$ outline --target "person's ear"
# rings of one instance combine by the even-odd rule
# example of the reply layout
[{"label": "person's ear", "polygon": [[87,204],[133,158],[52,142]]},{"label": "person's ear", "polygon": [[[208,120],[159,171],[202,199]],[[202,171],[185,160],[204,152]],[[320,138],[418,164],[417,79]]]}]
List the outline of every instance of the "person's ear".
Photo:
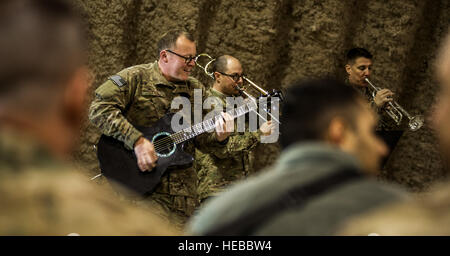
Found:
[{"label": "person's ear", "polygon": [[163,50],[161,51],[160,52],[160,57],[159,55],[160,61],[161,61],[165,63],[166,63],[168,62],[167,51]]},{"label": "person's ear", "polygon": [[215,81],[218,83],[220,83],[221,78],[221,74],[218,72],[214,72]]},{"label": "person's ear", "polygon": [[346,64],[345,67],[345,69],[348,75],[350,75],[351,71],[351,67],[350,64]]},{"label": "person's ear", "polygon": [[330,122],[327,129],[326,134],[326,140],[330,143],[334,145],[341,145],[345,140],[347,129],[345,122],[341,117],[334,117]]}]

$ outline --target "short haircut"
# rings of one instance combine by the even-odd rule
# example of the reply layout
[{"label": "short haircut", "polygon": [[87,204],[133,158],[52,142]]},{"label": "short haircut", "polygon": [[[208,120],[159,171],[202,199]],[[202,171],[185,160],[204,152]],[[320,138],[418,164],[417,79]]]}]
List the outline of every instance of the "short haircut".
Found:
[{"label": "short haircut", "polygon": [[[212,72],[219,72],[226,73],[228,69],[228,57],[227,55],[223,55],[219,57],[214,61],[213,60],[212,67]],[[215,79],[215,75],[213,78]]]},{"label": "short haircut", "polygon": [[80,13],[68,1],[58,0],[1,0],[0,6],[0,97],[11,92],[28,90],[31,86],[43,90],[47,88],[55,89],[55,85],[63,84],[81,65],[85,64],[86,50],[85,32]]},{"label": "short haircut", "polygon": [[289,86],[285,94],[285,100],[282,104],[280,135],[281,146],[285,148],[293,143],[307,141],[323,141],[325,133],[332,119],[336,117],[341,117],[348,123],[349,127],[354,128],[356,124],[357,112],[361,105],[361,97],[357,91],[338,80],[327,78],[313,80],[301,81],[296,82]]},{"label": "short haircut", "polygon": [[159,56],[160,52],[167,49],[172,49],[175,47],[177,39],[181,36],[185,36],[189,41],[195,42],[195,40],[191,33],[187,32],[183,30],[177,30],[179,29],[175,30],[171,30],[163,34],[163,35],[159,40],[157,45],[158,51],[157,56]]},{"label": "short haircut", "polygon": [[357,58],[363,57],[368,59],[372,59],[373,57],[373,56],[367,49],[361,48],[353,48],[348,51],[346,57],[346,62],[347,64],[354,63]]}]

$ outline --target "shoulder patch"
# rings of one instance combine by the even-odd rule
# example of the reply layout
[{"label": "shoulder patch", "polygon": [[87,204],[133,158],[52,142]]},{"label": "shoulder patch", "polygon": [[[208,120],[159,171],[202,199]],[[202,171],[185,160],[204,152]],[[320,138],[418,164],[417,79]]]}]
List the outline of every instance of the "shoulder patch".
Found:
[{"label": "shoulder patch", "polygon": [[127,83],[121,76],[117,75],[112,75],[114,76],[110,76],[109,79],[115,84],[119,87],[123,87],[123,86],[127,85]]}]

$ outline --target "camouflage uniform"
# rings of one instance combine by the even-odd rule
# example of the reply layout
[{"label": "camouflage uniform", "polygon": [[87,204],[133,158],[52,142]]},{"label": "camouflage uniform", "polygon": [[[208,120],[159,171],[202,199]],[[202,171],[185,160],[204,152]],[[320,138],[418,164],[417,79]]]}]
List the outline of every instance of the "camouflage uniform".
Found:
[{"label": "camouflage uniform", "polygon": [[0,235],[67,235],[71,233],[76,233],[80,235],[174,235],[178,234],[175,229],[153,214],[125,203],[121,203],[103,190],[94,183],[90,182],[71,166],[54,158],[45,147],[38,143],[33,137],[8,129],[0,127]]},{"label": "camouflage uniform", "polygon": [[[189,97],[192,104],[194,89],[204,89],[203,85],[195,79],[190,77],[186,82],[174,83],[167,81],[160,71],[156,60],[154,63],[138,65],[122,70],[118,74],[126,83],[119,85],[110,80],[99,86],[95,92],[95,98],[90,107],[89,118],[93,124],[100,128],[101,132],[124,142],[126,148],[133,150],[135,141],[142,135],[134,126],[150,127],[158,120],[170,111],[172,101],[174,97],[179,96]],[[150,200],[160,205],[168,214],[182,222],[191,215],[198,204],[196,196],[196,174],[191,164],[187,166],[169,167],[168,174],[163,176],[161,182],[150,196]],[[188,143],[184,151],[194,154],[193,143]]]},{"label": "camouflage uniform", "polygon": [[[206,135],[198,137],[198,141],[202,144],[195,151],[195,160],[194,164],[198,177],[198,192],[199,200],[202,201],[211,196],[214,196],[221,191],[232,182],[245,178],[253,172],[253,161],[251,151],[258,143],[261,135],[260,131],[239,133],[235,130],[228,138],[224,144],[219,143],[215,138],[215,132],[208,134],[207,141],[203,141]],[[214,100],[219,100],[224,108],[226,107],[226,95],[212,88],[206,92],[206,97],[218,97]],[[211,108],[214,109],[214,103]]]}]

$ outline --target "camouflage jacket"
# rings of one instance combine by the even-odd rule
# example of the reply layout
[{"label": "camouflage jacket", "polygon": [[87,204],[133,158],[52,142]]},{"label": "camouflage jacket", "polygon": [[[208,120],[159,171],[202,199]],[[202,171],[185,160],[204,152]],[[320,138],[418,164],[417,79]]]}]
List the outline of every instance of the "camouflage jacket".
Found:
[{"label": "camouflage jacket", "polygon": [[[90,106],[89,117],[91,122],[99,128],[101,132],[122,141],[128,149],[132,150],[135,142],[142,134],[134,126],[150,127],[167,113],[170,112],[171,102],[176,96],[182,96],[190,98],[192,106],[194,89],[204,89],[203,85],[197,80],[191,77],[184,83],[173,83],[166,80],[159,70],[158,61],[153,63],[134,66],[121,71],[117,74],[124,80],[119,86],[110,79],[98,87],[95,92],[95,98]],[[158,194],[163,197],[159,199],[170,208],[184,212],[193,210],[191,206],[187,206],[182,202],[175,202],[175,198],[167,195],[196,198],[196,173],[190,165],[170,168],[168,174],[164,176],[152,196]],[[193,154],[194,150],[193,143],[188,143],[185,151]]]},{"label": "camouflage jacket", "polygon": [[53,157],[46,148],[33,137],[13,130],[0,127],[0,231],[0,235],[53,235],[64,236],[74,232],[80,235],[177,235],[176,230],[163,220],[152,213],[135,207],[125,202],[120,202],[87,178],[80,174],[80,170],[69,164]]},{"label": "camouflage jacket", "polygon": [[[235,130],[228,138],[225,144],[221,144],[215,140],[215,132],[210,133],[207,142],[202,142],[202,146],[196,148],[194,166],[197,172],[198,178],[198,195],[200,200],[204,200],[208,197],[213,196],[222,191],[224,187],[235,181],[244,178],[253,172],[253,160],[251,150],[258,144],[261,135],[259,131],[253,132],[246,132],[240,133]],[[226,107],[226,96],[211,87],[206,93],[204,98],[213,96],[213,99],[220,101],[224,108]],[[200,136],[199,139],[200,140],[207,136]],[[214,109],[214,103],[211,108]],[[208,109],[205,113],[210,111]]]}]

